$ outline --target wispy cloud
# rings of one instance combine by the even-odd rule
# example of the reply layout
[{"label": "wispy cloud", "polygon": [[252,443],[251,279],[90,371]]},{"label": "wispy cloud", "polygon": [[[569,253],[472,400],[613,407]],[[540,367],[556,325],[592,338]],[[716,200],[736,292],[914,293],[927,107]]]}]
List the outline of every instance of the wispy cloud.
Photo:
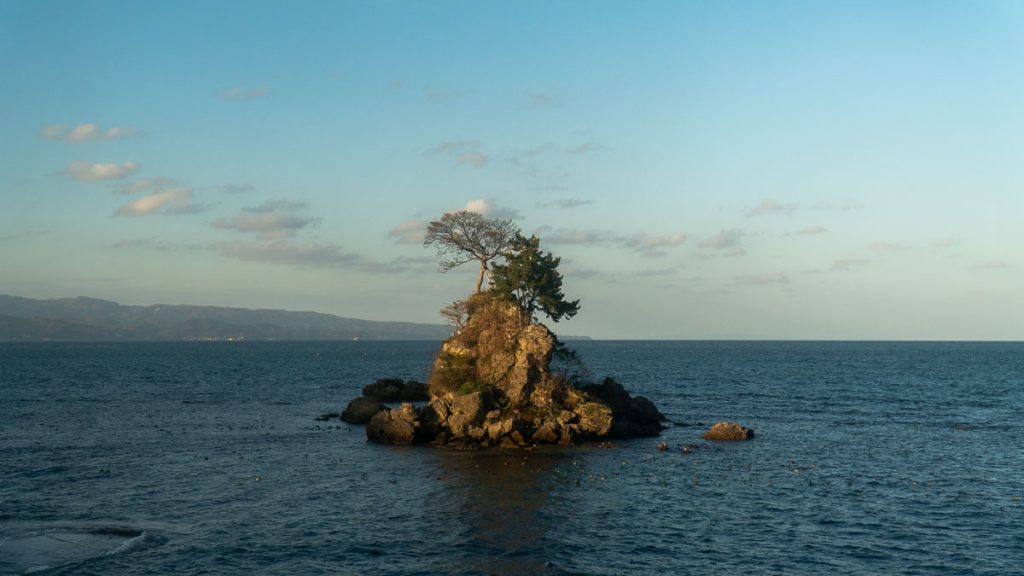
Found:
[{"label": "wispy cloud", "polygon": [[168,251],[172,249],[172,246],[154,236],[149,237],[120,240],[114,243],[111,247],[117,249],[144,249],[160,251]]},{"label": "wispy cloud", "polygon": [[534,106],[542,108],[548,108],[556,105],[558,101],[557,97],[552,93],[544,91],[535,91],[528,94],[528,101]]},{"label": "wispy cloud", "polygon": [[108,140],[132,136],[136,134],[136,130],[132,128],[114,127],[102,129],[96,123],[77,124],[69,129],[62,125],[52,125],[46,126],[40,130],[40,136],[46,139],[75,144],[91,141]]},{"label": "wispy cloud", "polygon": [[477,140],[453,140],[440,143],[432,148],[427,149],[424,153],[430,156],[445,156],[451,158],[456,166],[467,166],[475,169],[480,168],[486,165],[489,159],[489,155],[482,151],[483,144]]},{"label": "wispy cloud", "polygon": [[398,225],[388,232],[387,237],[393,239],[399,244],[408,244],[415,245],[422,244],[425,238],[427,226],[427,222],[420,220],[409,220]]},{"label": "wispy cloud", "polygon": [[987,260],[985,261],[976,262],[973,266],[973,269],[978,270],[991,270],[1009,268],[1009,264],[1002,260]]},{"label": "wispy cloud", "polygon": [[774,213],[790,213],[795,211],[798,207],[798,205],[794,203],[779,203],[773,200],[765,200],[748,211],[746,216],[751,217]]},{"label": "wispy cloud", "polygon": [[220,188],[222,192],[230,194],[242,194],[255,191],[255,187],[248,184],[239,184],[229,183],[221,186]]},{"label": "wispy cloud", "polygon": [[141,216],[155,214],[187,214],[200,212],[205,207],[191,203],[193,196],[190,189],[183,187],[179,187],[159,191],[124,204],[115,211],[115,216]]},{"label": "wispy cloud", "polygon": [[746,235],[745,232],[739,229],[730,229],[721,231],[717,234],[704,240],[699,244],[699,248],[703,249],[718,250],[725,250],[739,248],[742,238]]},{"label": "wispy cloud", "polygon": [[889,253],[907,250],[911,247],[902,244],[883,242],[873,242],[864,247],[871,252],[880,253]]},{"label": "wispy cloud", "polygon": [[593,204],[594,200],[585,200],[578,198],[561,198],[537,203],[537,207],[544,208],[555,207],[564,209],[568,209]]},{"label": "wispy cloud", "polygon": [[458,100],[464,96],[461,92],[440,89],[436,89],[426,92],[426,97],[429,102],[436,104],[446,104]]},{"label": "wispy cloud", "polygon": [[818,235],[826,233],[827,229],[823,227],[819,226],[809,226],[803,228],[796,232],[797,235]]},{"label": "wispy cloud", "polygon": [[621,237],[608,230],[551,229],[539,229],[538,231],[542,236],[543,242],[547,244],[564,245],[581,245],[585,246],[604,245],[620,242]]},{"label": "wispy cloud", "polygon": [[415,264],[420,265],[419,259],[399,259],[386,263],[373,261],[354,253],[347,252],[337,244],[309,242],[296,242],[284,239],[267,242],[232,242],[213,244],[209,248],[226,257],[249,262],[262,262],[301,267],[353,269],[373,273],[396,273],[408,270]]},{"label": "wispy cloud", "polygon": [[661,248],[678,246],[684,243],[688,237],[685,233],[678,232],[668,235],[656,235],[645,233],[637,234],[623,240],[624,245],[640,253],[644,256],[659,256],[664,254]]},{"label": "wispy cloud", "polygon": [[487,154],[480,152],[464,152],[456,157],[455,164],[458,166],[469,166],[473,168],[480,168],[487,164],[489,157]]},{"label": "wispy cloud", "polygon": [[869,260],[861,258],[849,258],[847,259],[841,259],[835,260],[829,268],[832,271],[849,271],[856,267],[858,267],[868,263]]},{"label": "wispy cloud", "polygon": [[645,233],[640,233],[628,236],[619,235],[607,230],[553,229],[549,227],[541,227],[536,230],[545,244],[589,246],[610,245],[628,248],[648,257],[665,255],[662,248],[674,247],[683,244],[689,236],[681,232],[665,235]]},{"label": "wispy cloud", "polygon": [[220,97],[223,99],[233,101],[240,101],[253,100],[266,97],[270,94],[270,89],[265,86],[254,88],[248,88],[234,87],[221,92]]},{"label": "wispy cloud", "polygon": [[733,283],[737,285],[762,285],[785,284],[789,283],[788,277],[784,274],[767,274],[741,275],[733,277]]},{"label": "wispy cloud", "polygon": [[176,181],[173,178],[159,177],[158,178],[142,179],[116,185],[114,191],[119,194],[126,195],[135,194],[141,192],[175,185]]},{"label": "wispy cloud", "polygon": [[101,163],[73,162],[67,166],[66,172],[70,175],[73,180],[80,181],[94,181],[120,179],[125,177],[134,172],[138,169],[138,164],[134,162],[125,162],[120,164],[112,163]]},{"label": "wispy cloud", "polygon": [[597,142],[587,142],[571,147],[566,151],[570,154],[577,155],[584,155],[596,152],[607,150],[606,146]]},{"label": "wispy cloud", "polygon": [[958,246],[962,243],[959,239],[951,238],[942,238],[933,240],[928,243],[928,247],[934,250],[940,250],[954,247]]},{"label": "wispy cloud", "polygon": [[314,226],[319,224],[322,219],[295,214],[300,210],[306,207],[305,203],[280,200],[265,203],[259,206],[243,208],[240,214],[232,218],[222,218],[212,223],[213,228],[256,233],[259,238],[266,239],[273,239],[291,237],[298,231],[309,226]]}]

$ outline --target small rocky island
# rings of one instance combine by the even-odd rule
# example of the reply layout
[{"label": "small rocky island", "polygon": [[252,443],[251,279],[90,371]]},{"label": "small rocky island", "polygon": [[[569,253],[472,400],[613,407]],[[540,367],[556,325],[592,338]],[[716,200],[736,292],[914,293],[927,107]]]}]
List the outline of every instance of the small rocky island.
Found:
[{"label": "small rocky island", "polygon": [[578,384],[552,369],[553,358],[566,352],[553,333],[542,324],[531,321],[518,306],[503,301],[487,291],[470,297],[468,320],[443,345],[434,363],[428,386],[429,403],[419,408],[408,402],[390,409],[367,397],[354,399],[351,403],[381,406],[366,426],[368,440],[391,444],[430,444],[461,449],[473,449],[497,446],[511,448],[542,444],[570,445],[581,441],[640,436],[657,436],[662,428],[663,417],[651,401],[641,396],[633,397],[611,378],[600,384]]},{"label": "small rocky island", "polygon": [[[641,396],[633,397],[619,384],[608,377],[598,384],[570,374],[570,370],[555,368],[572,364],[575,357],[535,315],[541,312],[554,321],[576,315],[580,302],[566,300],[561,291],[562,277],[556,268],[561,260],[541,251],[537,237],[524,238],[510,221],[489,219],[475,212],[446,213],[441,219],[430,223],[424,245],[436,245],[444,271],[475,259],[481,266],[475,293],[441,311],[455,326],[454,334],[444,342],[434,362],[426,388],[425,406],[406,402],[395,408],[387,408],[373,390],[392,388],[388,398],[416,400],[422,392],[419,384],[383,379],[349,404],[341,418],[352,423],[366,422],[367,439],[386,444],[429,444],[459,449],[520,448],[543,444],[572,445],[582,441],[659,435],[664,418],[651,401]],[[482,289],[485,276],[491,277],[489,289]]]}]

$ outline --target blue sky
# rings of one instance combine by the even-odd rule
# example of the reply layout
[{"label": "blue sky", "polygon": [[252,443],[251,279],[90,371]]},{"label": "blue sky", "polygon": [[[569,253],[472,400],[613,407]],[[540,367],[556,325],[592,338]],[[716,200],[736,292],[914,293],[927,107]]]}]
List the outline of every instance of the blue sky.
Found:
[{"label": "blue sky", "polygon": [[1016,2],[100,2],[0,1],[0,293],[40,298],[86,295],[132,304],[174,303],[313,310],[366,319],[441,322],[437,310],[473,288],[473,269],[437,273],[435,254],[419,244],[424,223],[447,211],[469,208],[513,220],[562,260],[566,294],[583,302],[579,316],[555,327],[560,332],[614,338],[1024,339],[1024,160],[1024,5]]}]

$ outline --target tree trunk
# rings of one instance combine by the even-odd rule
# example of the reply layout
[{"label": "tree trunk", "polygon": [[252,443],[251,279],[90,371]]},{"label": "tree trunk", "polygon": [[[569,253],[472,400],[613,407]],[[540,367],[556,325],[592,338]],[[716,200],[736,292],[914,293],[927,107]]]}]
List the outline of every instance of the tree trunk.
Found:
[{"label": "tree trunk", "polygon": [[487,269],[486,262],[481,261],[481,266],[479,274],[476,285],[476,291],[477,293],[481,292],[482,285]]}]

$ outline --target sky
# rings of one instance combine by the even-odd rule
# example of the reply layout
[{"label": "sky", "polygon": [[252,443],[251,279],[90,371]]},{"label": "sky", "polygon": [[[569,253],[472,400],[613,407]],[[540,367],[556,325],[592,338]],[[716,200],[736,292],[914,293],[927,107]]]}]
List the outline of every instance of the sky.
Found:
[{"label": "sky", "polygon": [[545,1],[177,2],[0,0],[0,293],[35,298],[90,296],[130,304],[185,304],[311,310],[364,319],[442,323],[439,309],[472,291],[476,276],[471,264],[442,275],[434,250],[421,246],[425,224],[449,211],[468,209],[512,221],[560,259],[566,297],[582,301],[579,315],[552,326],[557,333],[622,339],[772,339],[1023,340],[1024,325],[1024,2],[818,2]]}]

